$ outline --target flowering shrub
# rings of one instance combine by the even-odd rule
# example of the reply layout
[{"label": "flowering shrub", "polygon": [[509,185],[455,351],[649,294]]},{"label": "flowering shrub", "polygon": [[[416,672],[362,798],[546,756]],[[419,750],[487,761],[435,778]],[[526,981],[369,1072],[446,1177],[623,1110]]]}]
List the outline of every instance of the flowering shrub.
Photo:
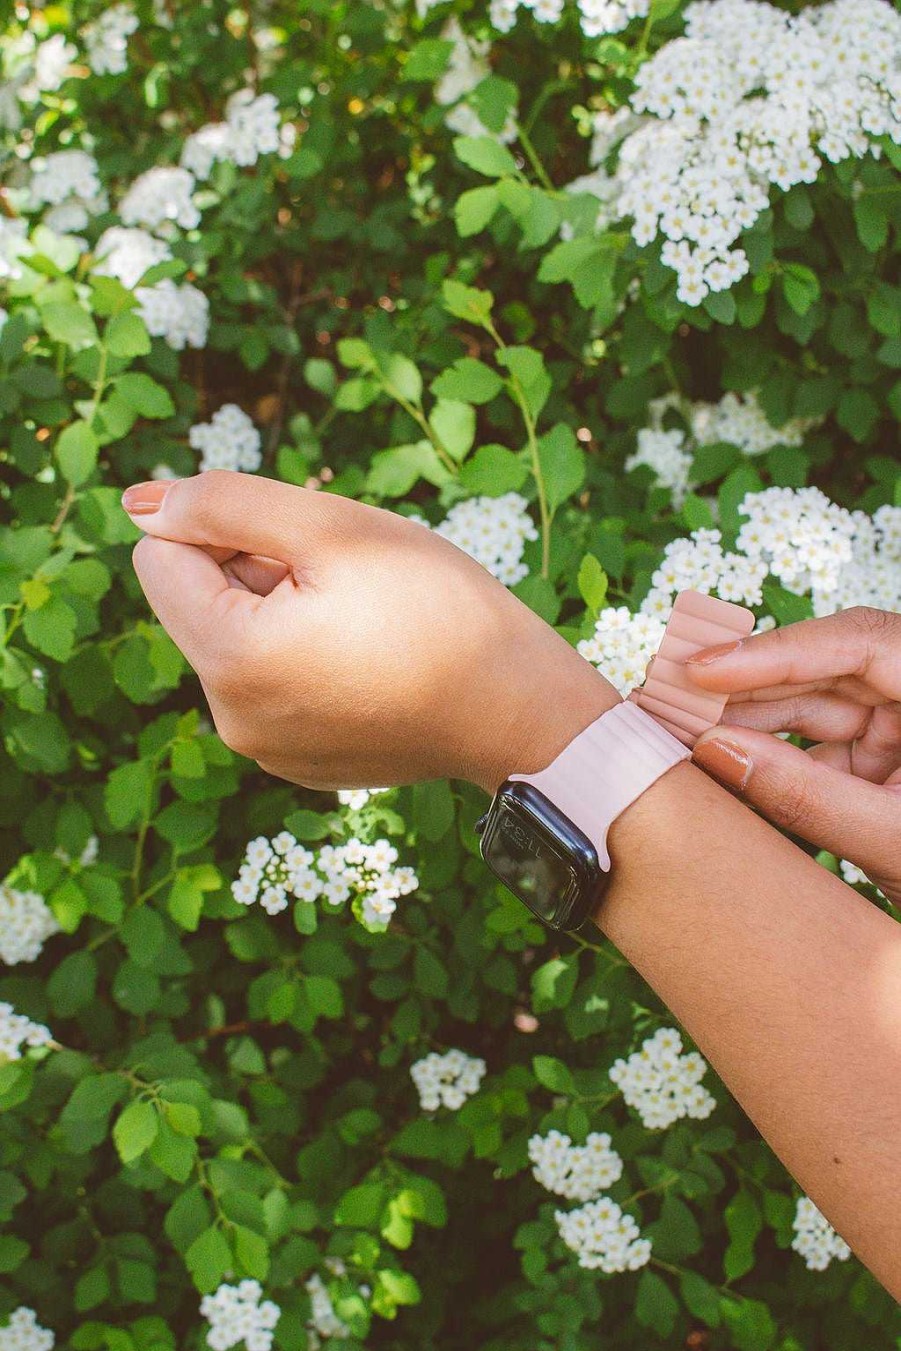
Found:
[{"label": "flowering shrub", "polygon": [[[145,607],[129,563],[136,533],[118,505],[125,484],[222,466],[350,495],[415,516],[475,556],[627,692],[640,682],[678,589],[692,585],[753,606],[762,627],[863,602],[901,609],[901,488],[893,423],[901,411],[901,289],[898,285],[901,18],[887,0],[772,5],[761,0],[493,0],[487,3],[172,0],[66,1],[8,9],[0,39],[0,503],[0,688],[0,1348],[144,1351],[437,1345],[532,1351],[685,1346],[740,1351],[896,1346],[894,1306],[769,1152],[699,1053],[684,1045],[666,1010],[611,946],[551,938],[482,869],[473,830],[482,797],[464,783],[315,795],[268,778],[217,738],[192,673]],[[822,854],[819,861],[888,907],[854,864]]]}]

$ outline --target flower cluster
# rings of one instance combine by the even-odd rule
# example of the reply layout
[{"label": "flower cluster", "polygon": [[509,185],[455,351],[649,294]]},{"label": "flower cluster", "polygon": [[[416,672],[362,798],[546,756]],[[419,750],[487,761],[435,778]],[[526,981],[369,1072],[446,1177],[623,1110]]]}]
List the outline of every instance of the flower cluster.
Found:
[{"label": "flower cluster", "polygon": [[[748,257],[735,243],[767,207],[771,186],[783,189],[816,180],[824,158],[832,162],[865,155],[884,134],[901,142],[901,122],[892,70],[901,42],[901,16],[884,0],[834,0],[793,15],[758,0],[700,0],[686,8],[686,36],[665,44],[638,72],[631,108],[652,117],[622,140],[615,170],[608,180],[603,170],[581,186],[595,191],[602,201],[601,222],[632,216],[632,237],[642,246],[662,236],[662,261],[677,273],[679,298],[689,305],[699,305],[709,293],[728,289],[748,271]],[[597,151],[607,151],[603,136]]]},{"label": "flower cluster", "polygon": [[138,18],[128,4],[120,3],[104,9],[95,21],[82,30],[88,63],[95,74],[122,74],[127,68],[127,39],[139,26]]},{"label": "flower cluster", "polygon": [[636,1110],[647,1129],[661,1129],[684,1117],[702,1120],[707,1118],[715,1108],[716,1101],[701,1083],[708,1066],[699,1052],[683,1053],[681,1036],[676,1029],[661,1028],[627,1059],[617,1059],[609,1071],[610,1080],[618,1086],[627,1104]]},{"label": "flower cluster", "polygon": [[762,604],[762,586],[769,573],[768,563],[762,557],[723,550],[721,532],[713,529],[698,529],[686,538],[677,539],[666,546],[662,562],[652,575],[652,586],[641,607],[642,613],[668,619],[675,596],[683,589],[694,589],[706,593],[716,592],[723,599],[751,606]]},{"label": "flower cluster", "polygon": [[[620,31],[634,18],[647,16],[650,6],[650,0],[576,0],[582,31],[589,38]],[[564,0],[491,0],[489,11],[490,22],[500,32],[509,32],[516,22],[520,8],[530,11],[535,20],[544,23],[557,23],[564,13]]]},{"label": "flower cluster", "polygon": [[31,180],[29,186],[29,208],[33,210],[46,206],[50,208],[43,215],[43,223],[58,234],[76,233],[85,229],[92,217],[107,209],[108,202],[100,181],[97,163],[93,156],[82,150],[75,149],[55,152],[33,161]]},{"label": "flower cluster", "polygon": [[201,452],[200,470],[221,469],[246,471],[251,472],[259,468],[261,461],[261,436],[249,416],[237,405],[230,403],[221,406],[207,423],[196,424],[190,428],[188,436],[190,447]]},{"label": "flower cluster", "polygon": [[813,592],[828,594],[837,591],[843,570],[853,557],[852,539],[855,533],[855,519],[849,511],[833,503],[816,487],[797,489],[774,487],[761,492],[746,495],[740,511],[747,518],[738,535],[737,548],[750,558],[758,560],[787,588],[798,593]]},{"label": "flower cluster", "polygon": [[41,895],[32,891],[20,891],[0,883],[0,960],[10,965],[36,960],[48,938],[60,931],[60,926]]},{"label": "flower cluster", "polygon": [[0,1063],[22,1059],[22,1046],[33,1048],[48,1045],[52,1040],[52,1035],[46,1026],[34,1022],[23,1015],[18,1015],[9,1003],[0,1001]]},{"label": "flower cluster", "polygon": [[474,497],[458,503],[452,507],[443,523],[436,527],[436,532],[473,557],[505,585],[512,586],[528,576],[528,568],[521,560],[526,541],[537,539],[537,529],[528,513],[526,500],[519,493],[511,492],[499,497]]},{"label": "flower cluster", "polygon": [[169,246],[143,229],[114,226],[104,231],[93,250],[97,261],[94,269],[96,273],[117,278],[127,288],[134,289],[147,271],[161,262],[171,261],[172,255]]},{"label": "flower cluster", "polygon": [[152,336],[162,338],[173,350],[180,351],[188,347],[198,349],[205,347],[209,326],[209,302],[205,294],[189,282],[179,285],[167,277],[149,288],[139,287],[136,293],[141,303],[137,312],[143,320]]},{"label": "flower cluster", "polygon": [[185,140],[180,159],[181,167],[200,180],[207,180],[217,162],[229,162],[241,166],[253,166],[262,155],[278,151],[282,144],[279,105],[273,94],[255,95],[252,89],[243,89],[232,95],[226,105],[224,121],[205,125]]},{"label": "flower cluster", "polygon": [[533,1177],[548,1190],[567,1199],[583,1202],[595,1199],[622,1176],[623,1160],[612,1146],[610,1134],[593,1132],[588,1135],[584,1145],[574,1145],[569,1136],[552,1129],[546,1136],[533,1135],[528,1142],[528,1154],[533,1166]]},{"label": "flower cluster", "polygon": [[419,1094],[421,1108],[427,1111],[435,1111],[442,1105],[452,1110],[458,1110],[468,1098],[476,1093],[486,1072],[486,1065],[484,1059],[471,1057],[461,1050],[454,1048],[443,1055],[433,1052],[413,1064],[410,1073]]},{"label": "flower cluster", "polygon": [[232,894],[241,905],[250,906],[258,901],[267,913],[274,915],[286,909],[290,896],[309,904],[321,899],[328,906],[338,908],[353,898],[358,899],[361,922],[373,929],[386,928],[400,896],[412,893],[419,885],[415,872],[407,866],[394,867],[398,857],[397,850],[384,839],[369,845],[354,838],[339,846],[324,845],[316,854],[300,845],[289,832],[283,831],[270,840],[260,836],[249,843],[237,879],[232,885]]},{"label": "flower cluster", "polygon": [[35,1312],[28,1307],[20,1306],[12,1312],[6,1325],[0,1328],[0,1351],[51,1351],[55,1344],[55,1335],[38,1324]]},{"label": "flower cluster", "polygon": [[851,1249],[836,1232],[812,1201],[805,1196],[798,1199],[793,1225],[795,1235],[792,1241],[792,1248],[801,1255],[809,1270],[824,1271],[833,1260],[846,1261],[851,1255]]},{"label": "flower cluster", "polygon": [[327,1339],[331,1338],[346,1339],[350,1334],[350,1328],[336,1315],[328,1290],[319,1273],[313,1273],[305,1284],[305,1289],[310,1299],[311,1313],[308,1323],[308,1330],[316,1340],[313,1344],[318,1347],[320,1338]]},{"label": "flower cluster", "polygon": [[77,50],[60,32],[39,43],[33,31],[27,30],[16,37],[6,36],[2,45],[2,76],[0,80],[0,127],[18,130],[22,122],[20,104],[33,105],[39,100],[42,93],[57,91],[67,76],[70,65],[77,55]]},{"label": "flower cluster", "polygon": [[651,1253],[651,1241],[640,1237],[639,1227],[632,1217],[624,1213],[619,1205],[607,1197],[601,1197],[569,1212],[555,1211],[555,1217],[560,1235],[565,1244],[577,1254],[580,1267],[599,1270],[609,1274],[638,1270],[649,1261]]},{"label": "flower cluster", "polygon": [[[473,136],[493,135],[481,121],[473,108],[461,101],[492,72],[489,62],[490,42],[467,36],[456,17],[447,22],[442,31],[442,38],[453,43],[446,70],[434,88],[435,101],[439,106],[452,108],[445,118],[446,126],[460,135]],[[515,121],[511,115],[497,139],[505,143],[514,139],[516,134]]]},{"label": "flower cluster", "polygon": [[157,166],[142,173],[130,186],[119,204],[118,213],[125,226],[138,226],[163,233],[169,233],[173,224],[185,229],[194,229],[200,222],[200,212],[193,199],[195,177],[185,168],[169,166]]},{"label": "flower cluster", "polygon": [[[755,392],[743,396],[729,391],[718,403],[698,402],[683,410],[679,396],[667,396],[649,403],[649,425],[638,431],[636,452],[625,461],[627,471],[644,464],[653,470],[660,486],[670,489],[675,506],[680,506],[692,483],[690,471],[695,450],[701,446],[722,442],[732,444],[749,456],[759,455],[778,445],[800,446],[807,432],[821,419],[792,419],[778,428],[773,427],[762,410]],[[685,414],[689,429],[664,426],[664,417],[674,407]]]},{"label": "flower cluster", "polygon": [[867,605],[893,612],[901,611],[901,506],[882,505],[871,517],[861,511],[852,513],[854,532],[851,538],[851,558],[841,569],[834,589],[828,591],[816,585],[812,588],[814,612],[820,615],[860,605]]},{"label": "flower cluster", "polygon": [[597,666],[623,697],[643,682],[647,665],[660,646],[666,628],[662,619],[654,615],[642,613],[632,615],[626,606],[604,608],[599,612],[592,636],[579,642],[577,651],[585,658]]},{"label": "flower cluster", "polygon": [[206,1341],[213,1351],[227,1351],[243,1342],[247,1351],[271,1351],[273,1332],[281,1313],[279,1306],[270,1300],[261,1300],[262,1290],[258,1281],[246,1278],[237,1285],[221,1284],[215,1292],[204,1296],[200,1305],[201,1316],[208,1320],[210,1326]]},{"label": "flower cluster", "polygon": [[362,788],[360,789],[338,790],[337,795],[339,804],[346,807],[351,811],[359,811],[369,802],[372,796],[391,791],[387,788]]}]

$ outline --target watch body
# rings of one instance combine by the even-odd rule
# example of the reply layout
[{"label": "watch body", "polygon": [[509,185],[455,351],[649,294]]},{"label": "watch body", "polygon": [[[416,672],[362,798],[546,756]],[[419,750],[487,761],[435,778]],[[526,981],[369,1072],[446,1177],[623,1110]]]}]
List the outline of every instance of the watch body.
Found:
[{"label": "watch body", "polygon": [[596,846],[546,795],[529,782],[508,780],[498,789],[489,812],[477,822],[483,860],[501,881],[541,921],[553,930],[576,930],[595,910],[609,876],[601,867]]}]

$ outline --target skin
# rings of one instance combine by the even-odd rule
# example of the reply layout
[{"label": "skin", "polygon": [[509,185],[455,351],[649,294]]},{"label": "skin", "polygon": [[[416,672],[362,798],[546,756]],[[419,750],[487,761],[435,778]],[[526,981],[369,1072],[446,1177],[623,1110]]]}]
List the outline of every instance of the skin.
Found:
[{"label": "skin", "polygon": [[[387,512],[255,477],[210,472],[199,478],[130,488],[124,504],[146,535],[135,549],[135,566],[152,608],[199,674],[222,739],[274,774],[318,789],[400,783],[440,776],[467,778],[492,792],[512,769],[530,773],[545,766],[589,723],[620,699],[609,683],[476,563],[430,531]],[[901,1298],[901,1093],[901,928],[691,764],[668,772],[614,823],[609,838],[615,876],[596,921],[671,1007],[796,1179],[890,1292]],[[874,876],[892,878],[898,818],[883,815],[868,833],[869,812],[897,810],[897,795],[879,756],[896,731],[894,695],[883,689],[883,668],[898,672],[898,635],[860,650],[860,628],[830,636],[812,667],[809,641],[767,635],[696,669],[699,684],[733,691],[732,720],[758,716],[814,729],[824,707],[797,701],[830,696],[858,711],[828,725],[834,751],[811,757],[744,725],[718,730],[726,755],[705,743],[709,767],[737,778],[749,803],[777,811],[797,777],[831,771],[812,796],[792,796],[791,828],[816,840],[819,829],[837,829],[837,802],[866,788],[854,801],[857,839]],[[796,807],[811,802],[809,821]]]}]

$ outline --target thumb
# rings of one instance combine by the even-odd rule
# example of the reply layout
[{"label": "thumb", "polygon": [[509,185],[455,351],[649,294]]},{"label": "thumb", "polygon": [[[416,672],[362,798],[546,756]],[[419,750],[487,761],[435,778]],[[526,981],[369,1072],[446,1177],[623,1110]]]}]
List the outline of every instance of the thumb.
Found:
[{"label": "thumb", "polygon": [[720,783],[731,789],[778,826],[862,867],[868,874],[893,875],[898,871],[897,842],[901,828],[901,786],[881,786],[846,773],[817,758],[816,752],[806,752],[770,734],[742,727],[720,726],[704,734],[694,747],[693,760]]}]

